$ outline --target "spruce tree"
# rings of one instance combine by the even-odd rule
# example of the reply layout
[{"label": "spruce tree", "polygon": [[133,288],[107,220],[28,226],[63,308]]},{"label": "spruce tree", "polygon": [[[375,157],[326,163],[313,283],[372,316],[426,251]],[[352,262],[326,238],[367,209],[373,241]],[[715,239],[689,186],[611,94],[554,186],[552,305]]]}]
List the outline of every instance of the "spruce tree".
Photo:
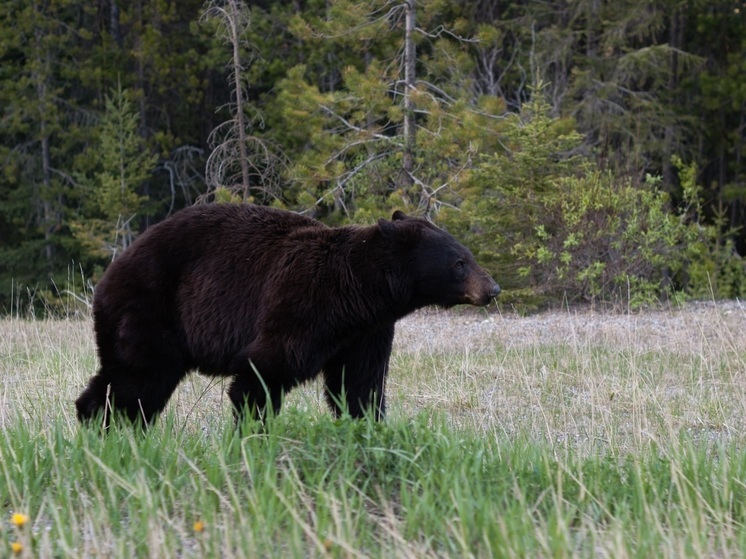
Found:
[{"label": "spruce tree", "polygon": [[143,139],[138,133],[139,115],[127,94],[120,86],[108,95],[105,102],[106,110],[94,132],[96,141],[88,148],[87,152],[95,152],[99,162],[88,174],[78,177],[78,183],[83,194],[80,215],[72,225],[74,237],[82,244],[84,257],[100,262],[114,259],[132,243],[140,229],[140,223],[145,214],[147,197],[141,194],[144,183],[150,178],[158,157],[149,151]]}]

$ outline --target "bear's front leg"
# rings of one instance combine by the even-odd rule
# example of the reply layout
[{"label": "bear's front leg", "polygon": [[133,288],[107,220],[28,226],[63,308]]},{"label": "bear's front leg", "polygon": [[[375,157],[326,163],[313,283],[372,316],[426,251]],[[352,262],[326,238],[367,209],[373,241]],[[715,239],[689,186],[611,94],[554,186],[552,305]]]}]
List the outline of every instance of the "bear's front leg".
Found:
[{"label": "bear's front leg", "polygon": [[271,360],[257,356],[252,356],[249,349],[238,354],[233,358],[229,367],[229,372],[234,378],[228,390],[228,394],[233,406],[236,423],[240,424],[246,414],[253,419],[263,421],[267,418],[268,414],[278,414],[282,405],[283,387],[278,369],[279,363],[271,364]]},{"label": "bear's front leg", "polygon": [[324,371],[328,401],[337,416],[347,410],[352,417],[359,418],[370,412],[375,420],[382,420],[385,415],[385,380],[387,375],[394,334],[394,324],[387,324],[344,348],[325,364]]}]

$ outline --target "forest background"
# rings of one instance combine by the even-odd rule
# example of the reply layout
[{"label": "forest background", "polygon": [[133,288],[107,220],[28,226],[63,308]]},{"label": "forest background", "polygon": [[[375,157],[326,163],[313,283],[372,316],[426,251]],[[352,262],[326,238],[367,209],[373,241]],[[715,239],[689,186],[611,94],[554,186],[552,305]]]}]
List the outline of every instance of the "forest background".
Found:
[{"label": "forest background", "polygon": [[105,268],[144,229],[182,207],[199,202],[253,202],[304,212],[329,224],[368,223],[397,209],[431,218],[465,242],[505,289],[504,302],[535,306],[570,300],[646,305],[664,298],[743,296],[746,292],[746,153],[746,2],[739,0],[576,0],[572,1],[350,0],[268,1],[136,0],[132,1],[6,0],[0,4],[0,310],[56,306],[63,291],[89,289]]}]

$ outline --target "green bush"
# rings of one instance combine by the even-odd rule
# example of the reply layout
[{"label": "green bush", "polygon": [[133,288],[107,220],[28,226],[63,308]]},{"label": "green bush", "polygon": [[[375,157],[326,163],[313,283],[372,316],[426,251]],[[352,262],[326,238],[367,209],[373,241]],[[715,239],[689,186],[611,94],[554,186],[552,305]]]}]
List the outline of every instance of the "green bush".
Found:
[{"label": "green bush", "polygon": [[560,196],[558,203],[547,212],[545,222],[535,226],[534,235],[528,236],[513,248],[513,254],[525,264],[520,271],[540,293],[556,297],[563,294],[571,300],[597,301],[623,301],[634,307],[655,302],[661,295],[670,296],[675,294],[673,279],[685,268],[689,242],[693,230],[683,217],[670,212],[669,197],[657,187],[659,180],[649,177],[643,186],[635,186],[628,180],[616,180],[610,173],[594,170],[581,177],[568,177],[558,181]]},{"label": "green bush", "polygon": [[538,95],[509,121],[504,140],[505,150],[483,158],[456,191],[460,198],[454,201],[460,211],[450,209],[440,212],[442,221],[471,247],[477,258],[505,289],[507,302],[531,306],[559,300],[621,303],[634,307],[652,304],[663,298],[742,296],[746,289],[744,264],[717,221],[709,225],[702,220],[701,189],[696,182],[696,168],[673,158],[679,170],[683,203],[676,209],[658,177],[647,176],[642,185],[599,169],[591,159],[580,154],[581,138],[571,121],[551,118],[549,106]]}]

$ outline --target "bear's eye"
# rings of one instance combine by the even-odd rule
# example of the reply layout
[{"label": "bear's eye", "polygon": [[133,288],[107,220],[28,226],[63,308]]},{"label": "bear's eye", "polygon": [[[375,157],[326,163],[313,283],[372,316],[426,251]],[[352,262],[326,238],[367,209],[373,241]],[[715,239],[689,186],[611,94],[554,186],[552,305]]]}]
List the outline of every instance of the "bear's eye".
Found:
[{"label": "bear's eye", "polygon": [[464,260],[460,259],[456,261],[456,268],[460,269],[464,267],[465,265],[465,264]]}]

